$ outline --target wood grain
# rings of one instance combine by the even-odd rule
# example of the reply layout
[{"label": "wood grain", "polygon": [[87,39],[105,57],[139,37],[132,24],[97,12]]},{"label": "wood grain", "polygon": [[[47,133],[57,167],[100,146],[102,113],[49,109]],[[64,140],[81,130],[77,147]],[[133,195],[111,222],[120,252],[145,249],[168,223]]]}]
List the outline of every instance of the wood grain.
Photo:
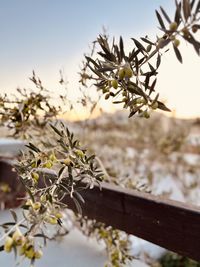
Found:
[{"label": "wood grain", "polygon": [[[102,191],[97,185],[91,190],[87,189],[80,192],[86,202],[82,206],[83,215],[84,215],[91,219],[95,219],[108,225],[139,237],[165,248],[198,261],[200,261],[200,208],[198,207],[179,202],[173,201],[149,194],[123,188],[105,183],[102,183]],[[19,181],[17,178],[17,174],[12,172],[12,165],[7,162],[1,161],[0,164],[0,182],[8,182],[17,194],[12,194],[12,203],[16,203],[16,195],[20,194],[24,194],[22,187],[19,186]],[[63,201],[73,210],[76,211],[74,203],[70,197],[65,197]],[[15,190],[20,187],[21,191]]]},{"label": "wood grain", "polygon": [[[85,201],[84,206],[82,204],[83,214],[89,218],[97,220],[113,227],[124,231],[128,233],[144,239],[165,248],[198,261],[200,261],[200,208],[175,201],[171,201],[160,197],[152,196],[152,195],[122,188],[103,183],[101,192],[98,186],[91,190],[84,191],[81,193]],[[69,204],[71,209],[76,210],[75,205],[67,199],[64,200]]]}]

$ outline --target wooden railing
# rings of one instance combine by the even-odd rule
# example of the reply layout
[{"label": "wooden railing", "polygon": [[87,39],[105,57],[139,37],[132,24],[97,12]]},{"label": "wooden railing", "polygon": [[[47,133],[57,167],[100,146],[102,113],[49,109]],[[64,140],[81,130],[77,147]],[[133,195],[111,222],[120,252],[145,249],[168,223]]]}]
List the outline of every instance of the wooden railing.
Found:
[{"label": "wooden railing", "polygon": [[[91,190],[86,190],[81,192],[85,202],[82,206],[83,215],[119,229],[139,237],[170,250],[198,261],[200,261],[200,208],[191,205],[154,196],[153,195],[132,190],[124,189],[110,184],[102,183],[102,191],[97,185]],[[2,178],[2,172],[7,177],[11,177],[11,173],[12,165],[1,161],[0,166],[0,182]],[[76,211],[76,208],[73,202],[70,198],[65,198],[64,200],[72,210]]]},{"label": "wooden railing", "polygon": [[[83,191],[82,195],[85,201],[85,205],[82,205],[83,215],[88,216],[88,218],[95,219],[108,225],[139,237],[170,250],[198,261],[200,261],[200,208],[180,202],[167,200],[161,197],[157,197],[146,193],[142,193],[137,191],[120,188],[120,187],[103,183],[101,192],[98,186],[91,190]],[[67,199],[68,205],[74,210],[76,209],[75,205]]]}]

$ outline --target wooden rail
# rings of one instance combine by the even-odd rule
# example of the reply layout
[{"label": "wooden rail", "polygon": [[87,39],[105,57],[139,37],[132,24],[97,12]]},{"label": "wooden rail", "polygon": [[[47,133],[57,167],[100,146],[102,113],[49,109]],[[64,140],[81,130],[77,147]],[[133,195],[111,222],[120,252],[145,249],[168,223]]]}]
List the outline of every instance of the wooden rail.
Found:
[{"label": "wooden rail", "polygon": [[[139,237],[165,248],[198,261],[200,261],[200,208],[175,201],[171,201],[160,197],[153,196],[149,194],[127,189],[120,188],[117,186],[103,183],[101,192],[98,186],[91,190],[84,191],[81,193],[85,201],[85,205],[82,205],[83,215],[88,216],[88,218],[95,219],[108,225]],[[76,210],[75,205],[67,199],[67,202],[71,209]]]},{"label": "wooden rail", "polygon": [[[82,205],[83,215],[96,220],[139,237],[170,250],[198,261],[200,261],[200,208],[180,202],[172,201],[162,198],[132,190],[124,189],[110,184],[102,183],[102,190],[96,186],[91,190],[86,190],[81,192],[81,193],[86,203]],[[1,161],[0,166],[0,182],[7,177],[7,178],[12,177],[12,184],[13,180],[12,165]],[[76,208],[73,202],[70,198],[65,198],[64,200],[72,210],[76,211]],[[15,178],[16,184],[19,184]]]}]

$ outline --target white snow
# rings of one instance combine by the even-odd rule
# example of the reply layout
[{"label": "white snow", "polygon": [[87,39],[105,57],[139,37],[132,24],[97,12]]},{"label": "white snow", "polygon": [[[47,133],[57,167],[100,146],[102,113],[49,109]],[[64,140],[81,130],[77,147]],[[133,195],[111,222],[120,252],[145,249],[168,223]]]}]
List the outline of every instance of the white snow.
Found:
[{"label": "white snow", "polygon": [[185,202],[185,198],[182,192],[180,183],[176,180],[170,175],[166,175],[164,178],[158,179],[155,181],[154,179],[154,184],[152,190],[155,195],[161,195],[166,193],[169,194],[169,198],[173,200],[184,202]]},{"label": "white snow", "polygon": [[[107,259],[106,253],[104,247],[94,239],[89,238],[85,236],[79,231],[76,229],[72,229],[68,235],[59,241],[50,241],[44,249],[44,254],[42,258],[36,262],[35,267],[42,267],[46,266],[51,267],[63,267],[67,266],[72,267],[103,267]],[[14,253],[13,255],[2,252],[0,252],[0,266],[4,266],[15,267]],[[10,211],[0,211],[0,224],[8,221],[6,220],[11,220]],[[148,265],[138,260],[133,260],[127,267],[148,267]],[[24,260],[20,266],[21,267],[25,267],[29,266],[30,261]],[[20,210],[14,210],[19,214],[20,214]]]},{"label": "white snow", "polygon": [[136,257],[140,257],[140,258],[145,260],[145,256],[147,255],[151,258],[157,260],[166,252],[166,249],[162,248],[161,247],[149,242],[142,239],[138,238],[134,236],[132,236],[130,237],[132,244],[132,254]]}]

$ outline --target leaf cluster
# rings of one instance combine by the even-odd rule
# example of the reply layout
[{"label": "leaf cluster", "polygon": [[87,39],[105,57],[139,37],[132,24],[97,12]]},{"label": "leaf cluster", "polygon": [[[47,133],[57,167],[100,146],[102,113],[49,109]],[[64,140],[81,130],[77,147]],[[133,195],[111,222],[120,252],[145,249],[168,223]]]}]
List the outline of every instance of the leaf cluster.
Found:
[{"label": "leaf cluster", "polygon": [[133,258],[133,257],[130,252],[130,245],[129,236],[125,233],[121,231],[114,229],[110,226],[107,226],[102,223],[98,222],[94,220],[90,220],[85,217],[81,217],[83,218],[79,218],[79,226],[81,231],[86,235],[90,237],[94,237],[99,241],[103,242],[106,248],[108,259],[107,264],[106,262],[105,267],[116,267],[127,266],[127,265]]},{"label": "leaf cluster", "polygon": [[[32,240],[31,247],[34,247],[33,242],[33,237],[39,237],[43,238],[45,243],[47,239],[54,239],[69,232],[64,226],[64,213],[67,207],[64,203],[64,199],[72,198],[77,208],[77,213],[81,214],[81,203],[85,203],[81,195],[81,190],[91,189],[96,182],[99,183],[102,179],[103,175],[95,159],[95,155],[87,155],[87,151],[81,147],[78,141],[64,124],[62,123],[56,125],[51,125],[52,129],[57,134],[56,146],[48,150],[43,151],[40,147],[30,143],[27,145],[28,151],[24,153],[21,160],[15,164],[15,168],[18,172],[19,178],[27,193],[22,209],[24,219],[21,221],[26,225],[25,242],[30,243],[28,239]],[[17,225],[20,227],[22,223],[16,224],[9,223],[2,225],[8,234],[12,234]],[[48,225],[54,226],[53,230],[53,234],[46,231]],[[7,251],[7,241],[5,241],[4,250]],[[35,260],[33,252],[31,260]],[[14,249],[15,245],[10,247]],[[26,256],[27,252],[22,254]],[[11,225],[11,229],[7,228]],[[15,221],[17,220],[15,215]]]},{"label": "leaf cluster", "polygon": [[[30,90],[17,88],[18,95],[11,97],[6,94],[0,97],[0,122],[1,126],[5,126],[14,131],[13,135],[17,136],[21,133],[29,132],[30,126],[41,129],[45,127],[47,123],[57,116],[62,110],[61,106],[51,102],[51,97],[52,99],[50,92],[44,88],[40,79],[36,77],[34,71],[30,80],[36,85],[36,90]],[[62,103],[64,99],[62,95],[58,95]]]},{"label": "leaf cluster", "polygon": [[106,100],[112,98],[113,104],[123,104],[124,108],[129,109],[129,118],[137,113],[142,117],[149,118],[151,110],[160,109],[166,111],[171,111],[159,99],[159,95],[156,91],[156,84],[158,71],[163,53],[163,48],[168,48],[169,44],[172,44],[173,49],[178,60],[182,63],[182,58],[181,53],[178,47],[180,43],[179,37],[183,39],[193,46],[198,55],[200,54],[200,45],[199,41],[195,39],[194,35],[200,28],[199,20],[200,6],[200,1],[195,1],[183,0],[176,3],[174,19],[171,19],[165,10],[161,6],[160,11],[155,11],[160,25],[160,29],[163,33],[162,37],[157,37],[155,41],[150,40],[147,36],[140,39],[131,38],[133,42],[133,49],[128,53],[125,51],[123,38],[121,36],[118,44],[114,39],[110,43],[108,36],[104,34],[99,36],[96,41],[97,46],[96,51],[92,56],[85,56],[86,59],[81,76],[84,80],[84,84],[89,81],[104,95]]}]

